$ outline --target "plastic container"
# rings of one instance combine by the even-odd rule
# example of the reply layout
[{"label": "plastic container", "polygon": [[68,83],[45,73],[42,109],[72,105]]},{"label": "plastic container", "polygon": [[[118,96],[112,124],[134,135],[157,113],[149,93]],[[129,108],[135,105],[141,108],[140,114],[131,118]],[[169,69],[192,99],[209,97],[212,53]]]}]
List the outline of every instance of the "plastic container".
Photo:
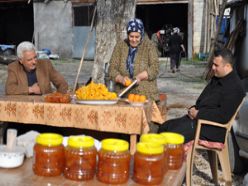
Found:
[{"label": "plastic container", "polygon": [[109,184],[120,184],[124,183],[128,181],[129,175],[130,160],[131,156],[129,150],[129,145],[127,141],[116,139],[104,139],[106,140],[102,140],[102,146],[98,154],[98,162],[97,179],[101,182]]},{"label": "plastic container", "polygon": [[33,170],[36,175],[43,176],[57,176],[61,174],[63,172],[64,168],[64,147],[62,143],[63,139],[61,135],[53,133],[45,133],[38,135],[36,138],[36,143],[34,147],[34,153]]},{"label": "plastic container", "polygon": [[138,183],[144,185],[157,185],[162,183],[164,175],[164,146],[157,143],[155,143],[140,142],[136,145],[137,149],[134,155],[134,169],[133,180]]},{"label": "plastic container", "polygon": [[6,145],[0,145],[0,167],[3,168],[15,168],[21,166],[23,163],[25,155],[25,148],[18,146],[13,147],[12,149],[8,149]]},{"label": "plastic container", "polygon": [[160,133],[166,138],[167,145],[168,159],[168,169],[171,170],[175,170],[179,169],[182,165],[184,158],[184,151],[183,146],[184,140],[184,136],[181,135],[176,133],[169,132]]},{"label": "plastic container", "polygon": [[77,181],[81,181],[90,180],[94,178],[96,167],[96,161],[97,153],[96,149],[94,145],[94,140],[92,137],[86,136],[70,136],[68,140],[68,144],[66,148],[65,149],[65,163],[64,176],[69,179]]},{"label": "plastic container", "polygon": [[140,140],[140,142],[157,143],[161,145],[163,145],[164,149],[164,172],[165,174],[168,170],[168,158],[167,145],[166,138],[162,135],[161,134],[149,133],[150,134],[145,134],[141,135]]}]

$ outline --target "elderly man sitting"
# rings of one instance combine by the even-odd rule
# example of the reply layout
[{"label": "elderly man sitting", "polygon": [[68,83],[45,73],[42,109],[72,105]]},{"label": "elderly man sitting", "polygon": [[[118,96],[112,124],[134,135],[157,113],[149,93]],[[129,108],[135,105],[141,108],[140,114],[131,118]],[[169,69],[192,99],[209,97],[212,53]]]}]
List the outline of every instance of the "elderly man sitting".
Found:
[{"label": "elderly man sitting", "polygon": [[[8,65],[8,75],[7,80],[5,85],[5,89],[6,95],[40,95],[50,93],[53,91],[51,85],[51,83],[56,87],[57,91],[62,93],[66,93],[68,89],[68,85],[63,76],[57,71],[55,69],[52,64],[49,60],[38,60],[36,52],[35,47],[31,42],[25,41],[18,45],[17,50],[18,61],[16,61]],[[30,130],[35,130],[41,132],[62,132],[63,129],[56,128],[51,126],[35,125],[34,124],[24,125],[16,123],[6,123],[5,128],[14,128],[18,130],[18,135],[22,134]],[[6,137],[6,129],[4,135]]]},{"label": "elderly man sitting", "polygon": [[34,46],[31,42],[25,41],[18,45],[17,50],[18,61],[11,63],[8,67],[8,75],[6,83],[5,88],[6,95],[29,95],[31,94],[38,95],[50,93],[52,92],[51,82],[56,87],[58,91],[62,93],[66,93],[68,89],[68,84],[60,73],[56,71],[49,60],[39,60],[38,61],[36,51]]}]

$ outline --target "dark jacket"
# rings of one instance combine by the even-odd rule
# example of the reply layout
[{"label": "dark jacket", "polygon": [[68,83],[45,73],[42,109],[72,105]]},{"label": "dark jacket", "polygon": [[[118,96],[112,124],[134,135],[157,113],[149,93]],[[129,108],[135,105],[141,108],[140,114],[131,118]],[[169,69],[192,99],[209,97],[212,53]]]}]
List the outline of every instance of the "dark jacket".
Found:
[{"label": "dark jacket", "polygon": [[[196,107],[199,111],[196,119],[204,119],[225,124],[230,120],[245,95],[245,92],[241,83],[241,81],[236,73],[233,71],[226,76],[222,78],[213,77],[209,84],[205,88],[199,97],[196,102]],[[212,141],[219,141],[223,142],[224,134],[225,134],[225,130],[218,128],[214,127],[204,126],[204,129],[202,130],[201,137],[208,139]]]},{"label": "dark jacket", "polygon": [[[56,87],[58,91],[62,93],[66,93],[68,89],[68,85],[64,78],[59,72],[55,70],[52,64],[49,60],[39,60],[37,61],[36,70],[36,74],[38,83],[42,94],[45,94],[53,92],[52,91],[51,83]],[[6,95],[28,95],[28,82],[27,75],[22,64],[19,63],[19,60],[8,65],[8,75],[7,80],[5,85],[5,89]]]},{"label": "dark jacket", "polygon": [[169,47],[170,54],[179,54],[181,50],[181,45],[183,44],[183,40],[182,40],[181,36],[180,36],[177,34],[173,34],[170,38],[168,43]]}]

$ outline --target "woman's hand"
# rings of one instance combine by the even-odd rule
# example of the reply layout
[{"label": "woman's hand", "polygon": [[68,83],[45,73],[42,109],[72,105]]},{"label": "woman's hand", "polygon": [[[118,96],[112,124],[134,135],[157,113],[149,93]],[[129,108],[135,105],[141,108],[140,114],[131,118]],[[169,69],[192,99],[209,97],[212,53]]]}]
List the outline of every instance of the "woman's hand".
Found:
[{"label": "woman's hand", "polygon": [[116,82],[122,84],[124,86],[126,86],[126,81],[129,80],[130,80],[130,78],[126,76],[124,77],[120,75],[117,75],[115,79]]},{"label": "woman's hand", "polygon": [[147,80],[148,79],[148,75],[147,71],[143,71],[136,76],[137,82],[138,84],[140,81]]}]

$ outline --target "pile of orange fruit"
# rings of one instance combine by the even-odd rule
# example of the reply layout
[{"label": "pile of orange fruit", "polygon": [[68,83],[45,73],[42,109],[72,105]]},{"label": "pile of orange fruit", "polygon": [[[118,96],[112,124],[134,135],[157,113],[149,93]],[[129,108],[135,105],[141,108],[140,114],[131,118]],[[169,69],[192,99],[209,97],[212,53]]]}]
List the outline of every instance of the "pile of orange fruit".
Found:
[{"label": "pile of orange fruit", "polygon": [[129,94],[128,97],[128,101],[133,102],[139,102],[144,103],[147,99],[145,95],[133,94]]},{"label": "pile of orange fruit", "polygon": [[92,82],[86,86],[83,86],[76,90],[76,98],[79,100],[112,100],[117,99],[117,94],[114,92],[109,92],[107,88],[104,84],[98,83],[100,84]]}]

